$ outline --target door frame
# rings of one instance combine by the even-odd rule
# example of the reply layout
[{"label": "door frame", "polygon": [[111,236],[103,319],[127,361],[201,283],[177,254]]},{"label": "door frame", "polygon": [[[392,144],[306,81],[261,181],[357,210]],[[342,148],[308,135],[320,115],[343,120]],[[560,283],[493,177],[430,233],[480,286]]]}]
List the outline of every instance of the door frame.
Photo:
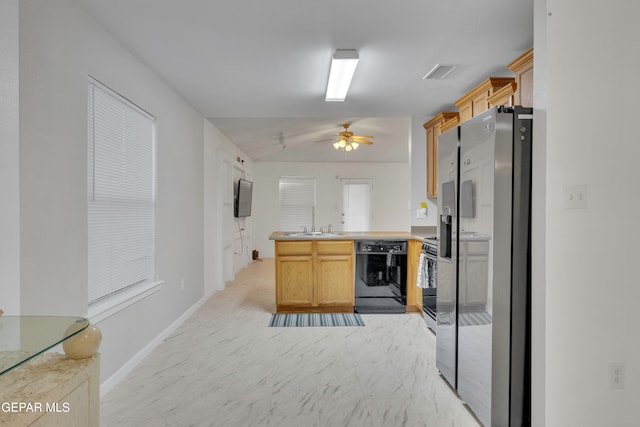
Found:
[{"label": "door frame", "polygon": [[340,219],[342,231],[347,231],[344,228],[344,215],[345,211],[344,204],[344,188],[345,184],[368,184],[370,193],[369,194],[369,216],[370,220],[369,229],[374,231],[375,227],[375,217],[373,212],[374,200],[374,182],[373,178],[346,178],[342,177],[339,179],[340,191]]}]

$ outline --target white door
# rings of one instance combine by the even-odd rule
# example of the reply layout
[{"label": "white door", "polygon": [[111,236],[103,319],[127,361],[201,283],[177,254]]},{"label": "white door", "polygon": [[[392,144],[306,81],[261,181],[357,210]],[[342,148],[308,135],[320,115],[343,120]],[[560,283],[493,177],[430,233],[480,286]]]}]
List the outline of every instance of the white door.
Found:
[{"label": "white door", "polygon": [[372,183],[370,179],[341,179],[342,195],[342,230],[350,232],[365,231],[371,231],[373,224],[373,217],[371,213],[372,189]]}]

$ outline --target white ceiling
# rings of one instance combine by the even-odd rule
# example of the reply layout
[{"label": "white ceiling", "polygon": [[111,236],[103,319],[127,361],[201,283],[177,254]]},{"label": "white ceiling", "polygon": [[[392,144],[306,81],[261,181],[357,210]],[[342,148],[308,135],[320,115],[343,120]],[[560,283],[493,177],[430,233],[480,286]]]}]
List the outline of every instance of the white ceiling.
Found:
[{"label": "white ceiling", "polygon": [[[426,0],[140,0],[76,0],[136,56],[152,68],[170,85],[254,160],[299,161],[407,161],[411,119],[424,120],[443,110],[456,110],[452,103],[488,76],[512,76],[506,65],[533,45],[533,0],[464,0],[448,1]],[[324,102],[324,96],[331,55],[338,48],[359,50],[360,61],[345,102]],[[338,152],[328,143],[312,142],[338,133],[342,123],[351,123],[354,134],[375,135],[374,144],[350,153]],[[437,63],[459,65],[445,81],[422,80]],[[285,150],[279,141],[282,132]]]}]

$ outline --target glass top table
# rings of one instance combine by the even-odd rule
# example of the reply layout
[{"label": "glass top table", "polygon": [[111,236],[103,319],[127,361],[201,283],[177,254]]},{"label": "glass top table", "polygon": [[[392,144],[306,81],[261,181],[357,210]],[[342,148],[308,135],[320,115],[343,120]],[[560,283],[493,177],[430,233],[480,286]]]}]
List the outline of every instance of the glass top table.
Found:
[{"label": "glass top table", "polygon": [[85,329],[89,324],[88,320],[80,317],[54,316],[21,316],[1,315],[0,320],[0,375],[14,368],[59,344],[70,337]]}]

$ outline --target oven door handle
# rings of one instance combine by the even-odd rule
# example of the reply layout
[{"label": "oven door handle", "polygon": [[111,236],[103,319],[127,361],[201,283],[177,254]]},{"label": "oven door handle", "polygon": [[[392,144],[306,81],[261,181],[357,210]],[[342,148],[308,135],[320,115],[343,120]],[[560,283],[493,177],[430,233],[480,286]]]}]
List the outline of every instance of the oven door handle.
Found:
[{"label": "oven door handle", "polygon": [[425,254],[427,259],[431,261],[437,261],[437,256],[436,256],[429,254]]}]

